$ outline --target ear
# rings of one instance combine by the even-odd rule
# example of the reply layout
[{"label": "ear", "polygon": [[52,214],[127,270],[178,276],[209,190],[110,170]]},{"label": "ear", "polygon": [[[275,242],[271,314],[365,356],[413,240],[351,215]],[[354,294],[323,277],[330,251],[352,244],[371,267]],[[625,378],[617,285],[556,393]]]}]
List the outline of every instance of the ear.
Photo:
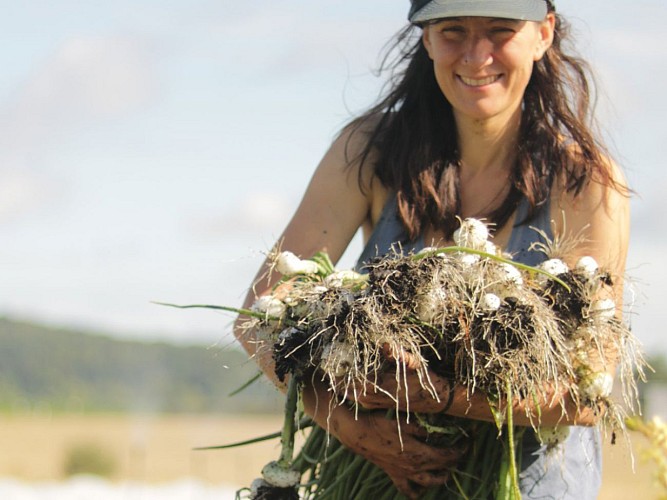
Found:
[{"label": "ear", "polygon": [[422,32],[422,42],[431,60],[433,59],[431,49],[432,51],[432,43],[430,38],[431,34],[430,31],[430,27],[431,26],[427,25],[423,27]]},{"label": "ear", "polygon": [[538,61],[543,57],[545,53],[551,46],[553,42],[556,20],[554,12],[549,12],[544,20],[539,23],[538,30],[538,41],[535,50],[534,61]]}]

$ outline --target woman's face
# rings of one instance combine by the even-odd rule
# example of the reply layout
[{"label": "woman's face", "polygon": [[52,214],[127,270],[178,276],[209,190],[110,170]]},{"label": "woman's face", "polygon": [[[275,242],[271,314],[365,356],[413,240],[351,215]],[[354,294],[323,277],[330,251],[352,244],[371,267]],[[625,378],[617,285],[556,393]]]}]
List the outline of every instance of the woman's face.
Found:
[{"label": "woman's face", "polygon": [[524,92],[530,78],[534,62],[541,58],[552,42],[555,18],[552,13],[542,22],[533,22],[493,18],[476,17],[449,18],[424,26],[423,41],[429,55],[433,62],[436,79],[444,95],[452,105],[457,119],[467,117],[476,120],[485,120],[495,117],[510,117],[519,112]]}]

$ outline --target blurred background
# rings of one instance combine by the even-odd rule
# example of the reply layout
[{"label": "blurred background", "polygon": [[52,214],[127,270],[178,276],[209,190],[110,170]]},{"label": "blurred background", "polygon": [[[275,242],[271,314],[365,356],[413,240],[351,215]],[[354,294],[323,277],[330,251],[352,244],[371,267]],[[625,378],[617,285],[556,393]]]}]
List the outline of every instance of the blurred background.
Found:
[{"label": "blurred background", "polygon": [[[385,42],[405,24],[408,0],[374,0],[334,2],[195,0],[84,1],[4,0],[1,18],[0,147],[0,369],[0,455],[0,494],[49,497],[42,484],[89,472],[114,481],[165,482],[193,478],[200,482],[174,486],[180,497],[204,498],[203,484],[245,485],[260,469],[240,466],[241,476],[220,475],[225,466],[213,462],[226,453],[192,454],[189,448],[249,437],[276,426],[279,400],[260,383],[244,396],[227,397],[256,371],[235,348],[230,329],[231,316],[202,310],[184,311],[157,306],[151,301],[239,305],[260,263],[294,211],[316,165],[341,125],[375,99],[384,82],[374,74]],[[614,153],[635,191],[628,273],[633,282],[628,293],[629,322],[659,371],[644,392],[647,416],[667,414],[662,378],[664,307],[667,291],[667,270],[659,264],[667,249],[662,149],[667,133],[664,123],[667,107],[660,82],[667,69],[662,33],[667,4],[660,0],[557,0],[558,10],[572,23],[578,50],[589,60],[598,77],[598,116]],[[339,266],[350,267],[362,244],[357,236]],[[627,484],[650,484],[646,470],[622,478]],[[97,471],[76,469],[77,455],[83,464],[102,462]],[[262,454],[257,447],[243,459],[248,463]],[[170,452],[158,448],[166,442],[176,443]],[[277,450],[275,443],[264,449],[271,457]],[[173,454],[171,465],[156,465]],[[625,451],[615,452],[627,467]]]}]

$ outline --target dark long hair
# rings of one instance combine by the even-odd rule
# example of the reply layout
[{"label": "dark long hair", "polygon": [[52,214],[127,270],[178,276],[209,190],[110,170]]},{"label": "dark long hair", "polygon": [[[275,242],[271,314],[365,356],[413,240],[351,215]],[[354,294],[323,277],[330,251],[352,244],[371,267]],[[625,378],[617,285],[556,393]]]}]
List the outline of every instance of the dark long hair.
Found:
[{"label": "dark long hair", "polygon": [[[388,188],[396,192],[400,217],[410,237],[414,239],[427,227],[441,229],[449,239],[458,225],[457,216],[461,215],[459,180],[459,155],[456,129],[452,108],[437,84],[432,63],[415,26],[409,26],[398,34],[382,62],[380,69],[392,72],[386,91],[377,104],[351,123],[352,136],[357,131],[368,135],[361,152],[347,157],[350,164],[357,162],[361,167],[372,158],[374,174]],[[535,65],[524,95],[516,161],[510,179],[510,188],[501,204],[484,218],[499,228],[505,225],[523,196],[529,204],[528,220],[547,201],[555,178],[564,179],[566,192],[578,195],[591,180],[622,189],[612,178],[607,152],[595,129],[592,114],[592,77],[588,65],[578,57],[567,54],[564,46],[569,36],[569,26],[557,14],[553,44]],[[392,60],[389,54],[397,54]]]}]

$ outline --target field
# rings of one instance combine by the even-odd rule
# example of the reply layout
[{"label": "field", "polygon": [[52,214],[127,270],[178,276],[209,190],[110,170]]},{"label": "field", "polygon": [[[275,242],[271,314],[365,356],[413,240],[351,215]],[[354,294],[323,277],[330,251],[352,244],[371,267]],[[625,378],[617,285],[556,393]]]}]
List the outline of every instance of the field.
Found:
[{"label": "field", "polygon": [[[65,478],[64,470],[67,460],[76,448],[82,446],[95,449],[98,455],[107,458],[113,465],[110,479],[117,482],[165,483],[185,478],[192,478],[207,484],[248,485],[258,474],[263,464],[278,456],[278,440],[254,444],[230,450],[194,451],[193,447],[223,444],[251,438],[278,430],[281,420],[275,416],[224,416],[72,415],[2,415],[0,419],[0,477],[9,477],[31,482],[59,481]],[[659,497],[659,490],[653,485],[652,476],[654,469],[640,459],[641,451],[647,444],[641,436],[634,436],[633,441],[636,452],[637,472],[632,474],[629,451],[623,443],[605,447],[605,464],[602,500],[618,500],[630,498],[654,499]]]}]

